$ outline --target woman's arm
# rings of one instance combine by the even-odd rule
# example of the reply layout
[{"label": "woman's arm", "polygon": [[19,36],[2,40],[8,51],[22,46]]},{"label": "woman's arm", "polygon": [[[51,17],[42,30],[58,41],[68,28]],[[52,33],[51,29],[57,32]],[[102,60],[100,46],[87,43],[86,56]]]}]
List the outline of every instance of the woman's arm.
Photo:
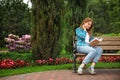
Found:
[{"label": "woman's arm", "polygon": [[82,38],[84,39],[86,35],[86,31],[85,31],[81,29],[77,28],[76,31],[75,29],[77,37]]}]

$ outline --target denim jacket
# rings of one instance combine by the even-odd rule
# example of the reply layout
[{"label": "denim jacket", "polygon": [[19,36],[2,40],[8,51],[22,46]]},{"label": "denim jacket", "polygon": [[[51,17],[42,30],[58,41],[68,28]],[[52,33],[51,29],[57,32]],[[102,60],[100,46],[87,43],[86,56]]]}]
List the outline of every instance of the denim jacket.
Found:
[{"label": "denim jacket", "polygon": [[[76,46],[89,46],[89,44],[85,42],[85,39],[87,31],[86,32],[83,28],[79,27],[75,29],[77,39]],[[93,37],[92,38],[91,36],[89,41],[90,41],[94,38]]]}]

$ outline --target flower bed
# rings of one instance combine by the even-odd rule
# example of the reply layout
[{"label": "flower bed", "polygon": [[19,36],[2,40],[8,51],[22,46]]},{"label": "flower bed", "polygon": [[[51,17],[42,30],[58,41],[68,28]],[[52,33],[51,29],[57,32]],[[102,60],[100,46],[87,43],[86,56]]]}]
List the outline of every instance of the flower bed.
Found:
[{"label": "flower bed", "polygon": [[[6,59],[0,60],[0,68],[3,69],[8,69],[21,67],[33,65],[33,64],[25,62],[24,60],[14,60],[7,58],[9,59]],[[58,58],[54,59],[50,58],[47,60],[35,60],[35,63],[34,64],[39,66],[44,65],[53,65],[62,64],[70,63],[74,62],[70,59],[66,58]]]},{"label": "flower bed", "polygon": [[[120,62],[120,56],[102,56],[99,60],[99,62]],[[84,57],[79,57],[77,60],[78,63],[81,63],[83,61]]]},{"label": "flower bed", "polygon": [[[33,65],[32,63],[29,63],[23,60],[13,60],[8,58],[6,59],[0,60],[0,68],[3,69],[9,69],[21,67]],[[62,57],[63,58],[58,58],[54,59],[50,58],[47,60],[36,60],[34,61],[34,65],[42,66],[43,65],[53,65],[62,64],[73,63],[73,60],[68,58]],[[99,61],[100,62],[120,62],[120,56],[102,56]],[[80,63],[81,63],[84,58],[85,57],[81,57],[76,60]]]},{"label": "flower bed", "polygon": [[8,59],[1,60],[0,63],[0,68],[3,69],[7,69],[20,67],[29,66],[29,63],[28,63],[23,60],[17,60],[15,61],[11,59],[7,58]]}]

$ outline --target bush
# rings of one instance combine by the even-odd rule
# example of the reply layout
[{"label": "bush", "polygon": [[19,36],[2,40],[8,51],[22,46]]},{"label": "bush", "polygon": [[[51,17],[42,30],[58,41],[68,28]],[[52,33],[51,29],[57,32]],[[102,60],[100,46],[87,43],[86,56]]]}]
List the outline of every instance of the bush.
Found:
[{"label": "bush", "polygon": [[23,36],[19,38],[19,36],[13,34],[9,34],[8,37],[9,38],[5,38],[6,44],[7,42],[6,47],[7,47],[9,51],[14,52],[12,51],[21,52],[29,52],[31,48],[31,44],[30,39],[31,41],[31,36],[29,35],[23,35]]},{"label": "bush", "polygon": [[32,62],[33,60],[32,53],[21,53],[13,52],[10,52],[6,53],[0,53],[0,59],[3,59],[1,60],[9,58],[13,60],[25,60],[27,62]]}]

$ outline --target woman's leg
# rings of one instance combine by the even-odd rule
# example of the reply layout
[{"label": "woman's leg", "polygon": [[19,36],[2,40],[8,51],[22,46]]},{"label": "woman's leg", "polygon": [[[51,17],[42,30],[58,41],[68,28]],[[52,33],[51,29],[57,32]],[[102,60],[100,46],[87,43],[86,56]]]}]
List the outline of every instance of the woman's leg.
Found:
[{"label": "woman's leg", "polygon": [[97,63],[103,52],[103,49],[100,47],[96,47],[93,49],[95,49],[97,53],[93,59],[93,62]]},{"label": "woman's leg", "polygon": [[91,74],[96,74],[94,68],[94,67],[98,61],[102,54],[103,50],[103,49],[99,47],[95,47],[95,48],[97,52],[97,53],[93,59],[93,61],[91,65],[88,69]]},{"label": "woman's leg", "polygon": [[78,48],[77,46],[77,51],[80,52],[84,53],[85,55],[86,53],[86,56],[82,62],[82,63],[86,64],[90,62],[96,55],[97,54],[96,49],[92,48],[94,47],[88,46],[79,46]]},{"label": "woman's leg", "polygon": [[91,65],[88,69],[88,70],[92,75],[96,74],[95,69],[94,71],[94,66],[97,64],[94,62],[93,61]]},{"label": "woman's leg", "polygon": [[86,64],[92,60],[95,56],[97,54],[95,49],[93,47],[87,46],[79,46],[81,47],[77,47],[77,51],[80,52],[85,53],[83,54],[87,54],[87,55],[82,62],[83,63],[79,66],[78,71],[79,74],[82,74],[82,69],[84,68],[85,64]]}]

